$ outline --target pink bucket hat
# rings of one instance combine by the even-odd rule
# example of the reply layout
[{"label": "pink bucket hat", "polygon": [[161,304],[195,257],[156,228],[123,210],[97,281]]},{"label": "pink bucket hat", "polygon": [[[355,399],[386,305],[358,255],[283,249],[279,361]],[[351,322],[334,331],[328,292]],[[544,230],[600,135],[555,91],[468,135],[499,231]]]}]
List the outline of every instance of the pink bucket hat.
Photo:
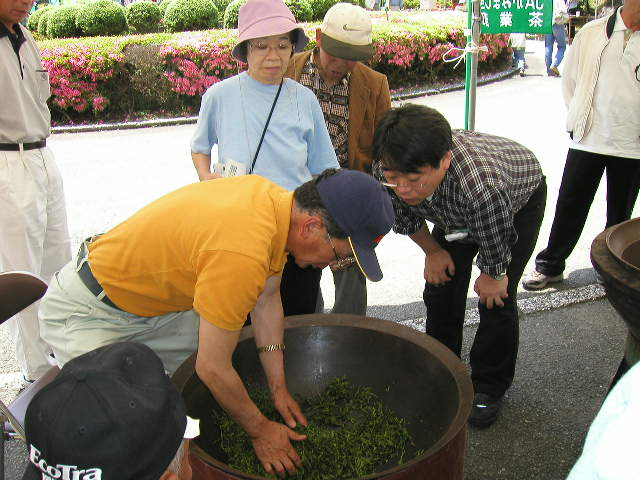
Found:
[{"label": "pink bucket hat", "polygon": [[241,46],[242,43],[251,39],[287,33],[296,30],[295,52],[301,52],[309,41],[302,28],[298,27],[293,14],[282,0],[250,0],[240,8],[238,25],[239,39],[231,54],[237,59],[243,62],[248,62]]}]

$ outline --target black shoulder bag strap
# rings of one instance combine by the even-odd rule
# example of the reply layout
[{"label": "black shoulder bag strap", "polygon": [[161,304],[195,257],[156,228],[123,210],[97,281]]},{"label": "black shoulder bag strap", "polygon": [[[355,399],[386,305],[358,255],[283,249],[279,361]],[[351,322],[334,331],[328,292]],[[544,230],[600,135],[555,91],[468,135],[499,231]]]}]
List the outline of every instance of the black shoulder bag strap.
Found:
[{"label": "black shoulder bag strap", "polygon": [[259,152],[265,136],[267,129],[275,107],[281,91],[284,79],[282,79],[277,92],[267,119],[254,157],[249,174],[253,172]]}]

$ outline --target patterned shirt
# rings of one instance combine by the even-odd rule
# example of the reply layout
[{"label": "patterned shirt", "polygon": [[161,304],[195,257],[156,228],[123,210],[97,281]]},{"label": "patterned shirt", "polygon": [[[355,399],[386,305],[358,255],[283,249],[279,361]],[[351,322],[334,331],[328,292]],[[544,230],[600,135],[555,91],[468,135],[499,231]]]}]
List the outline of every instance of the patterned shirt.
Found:
[{"label": "patterned shirt", "polygon": [[[543,176],[540,165],[532,152],[514,141],[493,135],[454,129],[451,164],[442,181],[430,198],[415,206],[406,204],[391,190],[396,217],[393,229],[398,233],[408,235],[415,233],[425,225],[425,220],[432,222],[446,233],[469,232],[466,241],[475,242],[479,248],[477,264],[482,272],[492,276],[504,273],[511,260],[510,246],[518,240],[513,224],[513,217],[526,203],[539,185]],[[384,177],[380,164],[376,162],[373,170],[375,177],[382,181]]]},{"label": "patterned shirt", "polygon": [[351,74],[348,73],[332,87],[328,87],[320,75],[320,71],[315,62],[316,55],[320,54],[317,47],[303,67],[299,82],[313,91],[319,101],[333,146],[340,165],[344,168],[348,167],[348,132],[349,110],[349,86]]}]

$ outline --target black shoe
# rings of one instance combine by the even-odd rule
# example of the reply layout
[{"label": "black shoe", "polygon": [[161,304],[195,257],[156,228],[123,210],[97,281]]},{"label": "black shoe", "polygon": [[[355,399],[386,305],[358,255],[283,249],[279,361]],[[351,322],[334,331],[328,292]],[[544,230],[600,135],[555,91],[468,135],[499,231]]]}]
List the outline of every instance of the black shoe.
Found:
[{"label": "black shoe", "polygon": [[501,407],[502,397],[494,397],[484,393],[475,393],[471,413],[467,422],[473,427],[480,428],[487,428],[495,422],[498,416]]}]

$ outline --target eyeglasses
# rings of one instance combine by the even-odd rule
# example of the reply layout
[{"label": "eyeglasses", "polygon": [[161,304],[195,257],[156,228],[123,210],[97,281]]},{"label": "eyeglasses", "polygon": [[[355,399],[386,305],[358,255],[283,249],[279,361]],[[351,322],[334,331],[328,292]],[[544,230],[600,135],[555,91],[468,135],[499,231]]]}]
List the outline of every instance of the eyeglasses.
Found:
[{"label": "eyeglasses", "polygon": [[401,188],[407,188],[413,190],[415,190],[426,187],[426,184],[418,183],[414,183],[410,181],[405,184],[397,184],[386,182],[380,182],[383,186],[394,189]]},{"label": "eyeglasses", "polygon": [[336,262],[330,266],[331,270],[334,271],[342,270],[354,264],[356,260],[353,256],[345,257],[340,257],[337,252],[331,237],[327,230],[327,237],[332,248],[336,258]]},{"label": "eyeglasses", "polygon": [[269,45],[266,41],[249,42],[249,46],[253,51],[255,55],[262,56],[266,56],[271,48],[279,55],[283,55],[292,53],[293,44],[287,40],[280,40],[277,45],[273,46]]},{"label": "eyeglasses", "polygon": [[387,179],[386,173],[383,168],[382,172],[385,178],[385,181],[379,182],[384,186],[393,189],[404,188],[412,190],[417,190],[429,186],[424,183],[418,183],[421,179],[420,177],[413,179],[407,179],[403,184],[389,182]]}]

